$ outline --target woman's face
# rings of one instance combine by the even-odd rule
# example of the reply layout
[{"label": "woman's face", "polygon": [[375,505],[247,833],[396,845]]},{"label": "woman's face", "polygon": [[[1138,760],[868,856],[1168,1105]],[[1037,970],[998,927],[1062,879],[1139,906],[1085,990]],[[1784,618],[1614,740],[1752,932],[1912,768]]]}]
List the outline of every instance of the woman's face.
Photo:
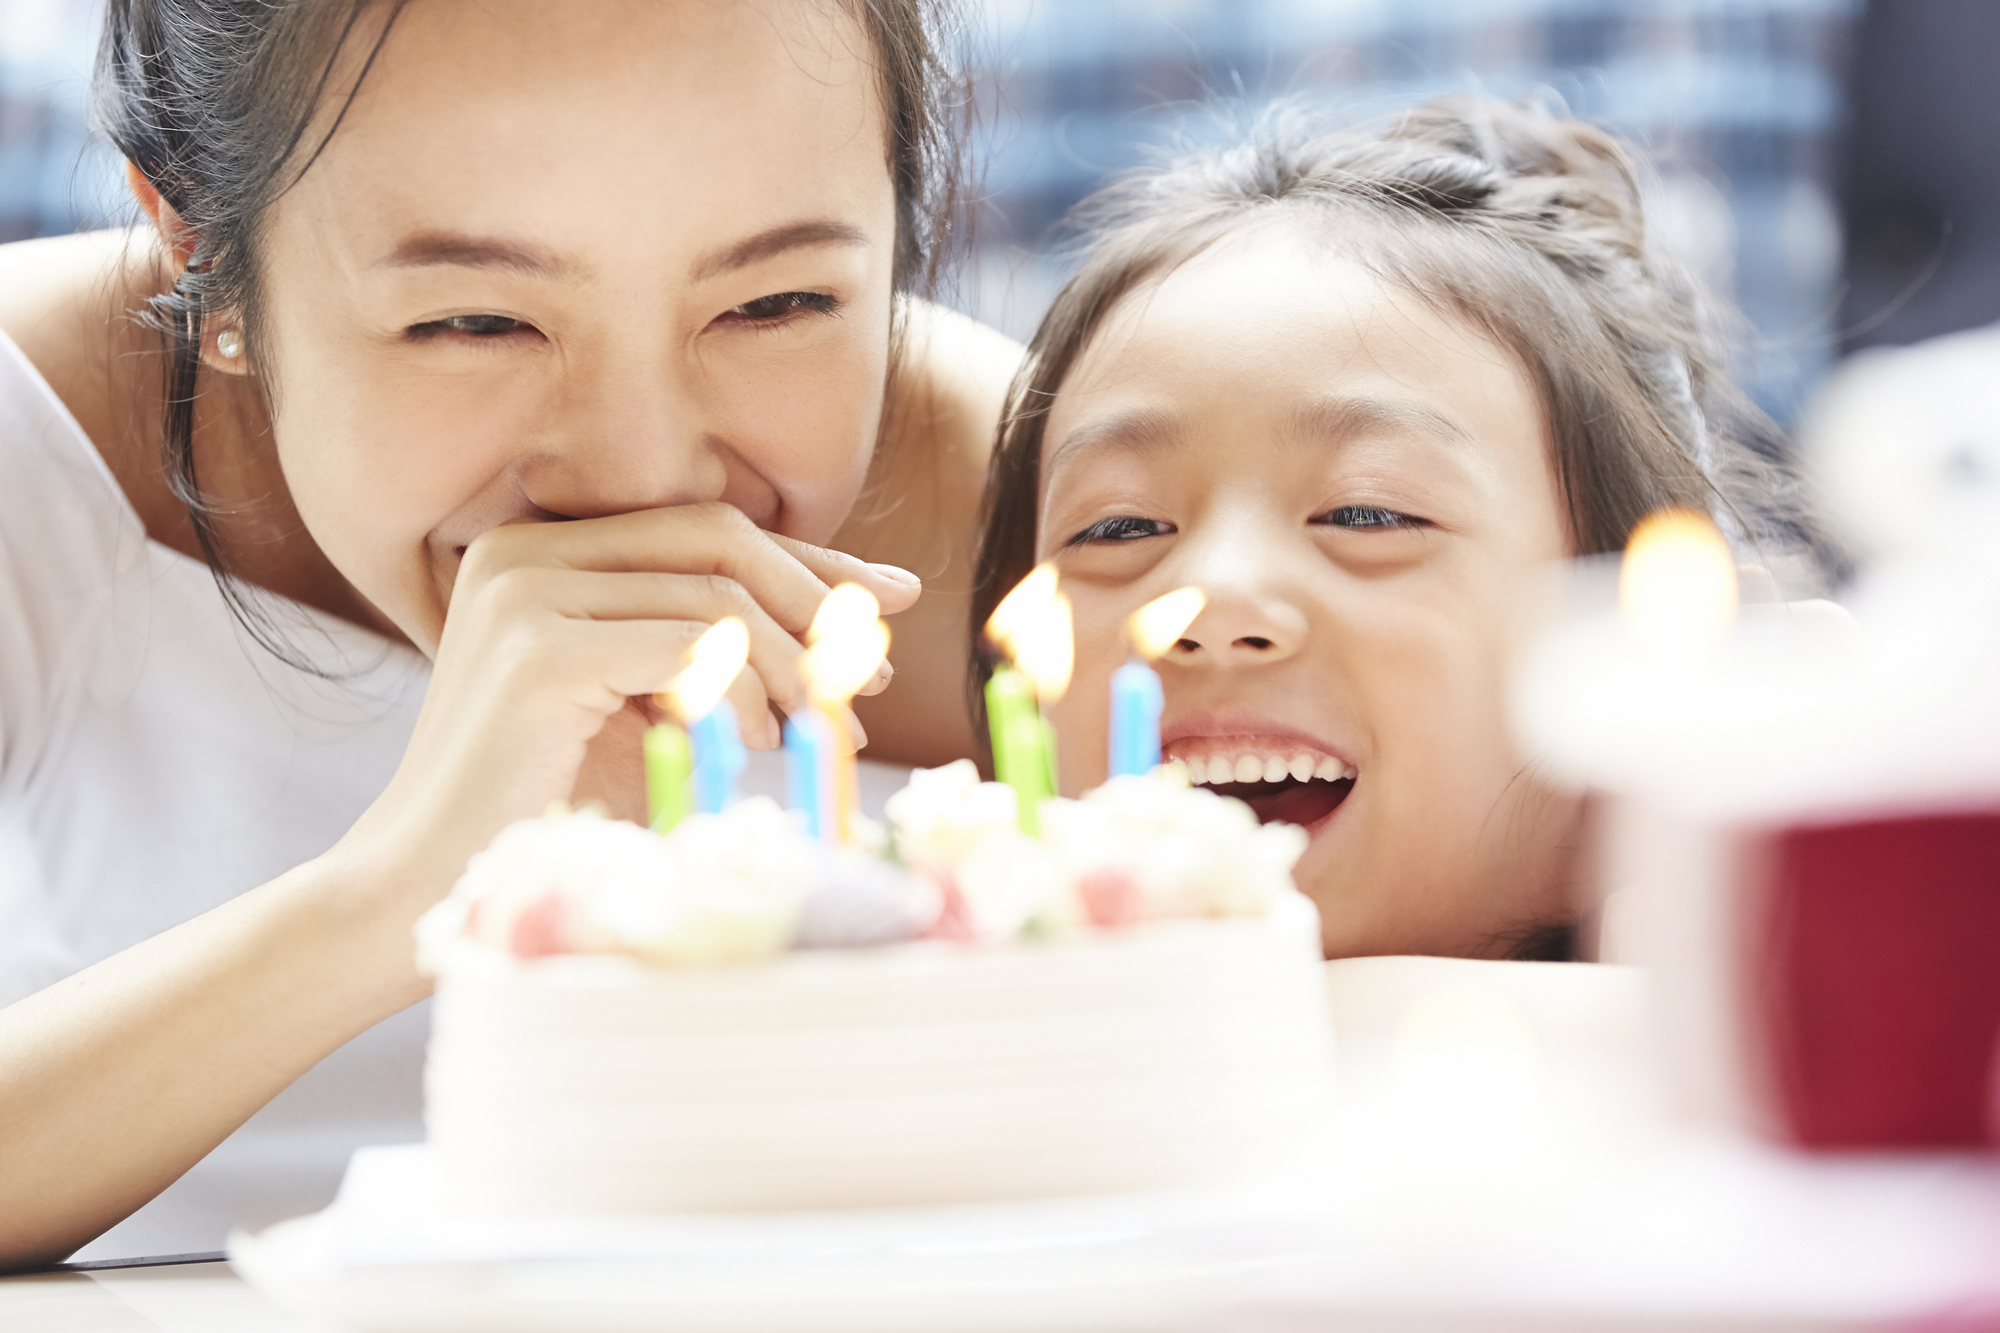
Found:
[{"label": "woman's face", "polygon": [[[798,0],[548,5],[525,0],[417,0],[404,10],[322,157],[274,210],[262,253],[263,339],[252,356],[271,386],[274,435],[288,486],[311,534],[344,575],[422,648],[435,650],[460,556],[472,538],[499,524],[585,517],[721,499],[769,530],[823,544],[846,516],[862,483],[877,430],[888,350],[895,207],[871,48],[847,6]],[[351,82],[370,40],[358,35],[336,87]]]},{"label": "woman's face", "polygon": [[1186,584],[1206,589],[1208,605],[1158,665],[1166,692],[1163,747],[1202,780],[1312,834],[1295,878],[1321,907],[1328,953],[1504,954],[1514,932],[1562,913],[1559,858],[1575,809],[1530,780],[1504,729],[1502,674],[1518,585],[1533,567],[1567,554],[1540,398],[1515,357],[1467,326],[1384,284],[1288,222],[1241,234],[1121,301],[1066,377],[1045,426],[1037,555],[1058,561],[1076,613],[1077,673],[1057,711],[1065,791],[1089,787],[1105,774],[1108,678],[1128,653],[1121,623],[1144,602]]}]

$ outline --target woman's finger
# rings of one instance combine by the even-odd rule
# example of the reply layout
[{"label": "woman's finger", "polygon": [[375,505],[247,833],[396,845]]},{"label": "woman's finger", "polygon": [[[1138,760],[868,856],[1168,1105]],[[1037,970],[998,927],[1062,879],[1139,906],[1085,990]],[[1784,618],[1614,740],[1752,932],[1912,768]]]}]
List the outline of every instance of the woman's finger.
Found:
[{"label": "woman's finger", "polygon": [[571,522],[510,524],[490,530],[471,544],[458,576],[478,582],[517,566],[554,566],[610,572],[671,572],[725,577],[741,585],[790,635],[803,636],[831,584],[815,570],[868,587],[888,611],[912,604],[921,588],[912,575],[878,566],[762,531],[733,506],[717,502],[646,511]]},{"label": "woman's finger", "polygon": [[741,737],[746,747],[755,750],[769,750],[777,747],[782,739],[779,724],[772,714],[767,694],[757,672],[745,670],[738,675],[728,688],[725,696],[736,711]]},{"label": "woman's finger", "polygon": [[[742,618],[749,633],[749,665],[761,692],[788,709],[804,706],[805,692],[799,669],[803,648],[740,585],[719,575],[607,572],[521,565],[490,578],[475,596],[496,614],[496,623],[542,610],[573,620],[695,622],[696,635],[724,617]],[[632,693],[659,691],[681,667],[677,663],[667,676]]]},{"label": "woman's finger", "polygon": [[868,589],[877,599],[885,615],[897,613],[915,604],[922,592],[922,583],[916,574],[893,565],[868,563],[846,553],[775,534],[767,534],[772,542],[791,556],[829,588],[845,582],[856,583]]}]

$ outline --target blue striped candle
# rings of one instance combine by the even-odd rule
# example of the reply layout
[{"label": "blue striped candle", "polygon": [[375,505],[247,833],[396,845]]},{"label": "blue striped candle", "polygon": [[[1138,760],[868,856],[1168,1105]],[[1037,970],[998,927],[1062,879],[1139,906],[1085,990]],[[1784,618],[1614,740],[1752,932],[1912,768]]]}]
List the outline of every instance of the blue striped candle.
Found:
[{"label": "blue striped candle", "polygon": [[1109,775],[1113,777],[1148,773],[1161,761],[1160,720],[1165,700],[1159,674],[1135,656],[1113,674],[1111,685],[1111,719],[1109,743]]},{"label": "blue striped candle", "polygon": [[737,778],[747,762],[747,754],[740,738],[736,711],[727,700],[721,700],[705,714],[691,723],[688,728],[694,751],[693,777],[696,809],[704,813],[720,814],[735,802],[737,791]]},{"label": "blue striped candle", "polygon": [[836,840],[838,835],[834,813],[836,795],[833,759],[833,737],[824,715],[817,708],[806,708],[789,718],[784,727],[789,807],[804,813],[807,833],[812,837],[828,841]]}]

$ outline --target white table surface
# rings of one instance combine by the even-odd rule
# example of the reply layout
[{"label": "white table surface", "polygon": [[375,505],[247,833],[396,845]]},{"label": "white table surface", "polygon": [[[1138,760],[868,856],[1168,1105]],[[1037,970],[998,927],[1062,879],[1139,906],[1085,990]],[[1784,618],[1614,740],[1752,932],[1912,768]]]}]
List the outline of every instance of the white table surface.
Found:
[{"label": "white table surface", "polygon": [[[1374,958],[1328,965],[1329,995],[1342,1041],[1341,1207],[1328,1257],[1277,1275],[1191,1326],[1230,1333],[1327,1333],[1332,1330],[1668,1330],[1991,1329],[2000,1325],[2000,1174],[1991,1158],[1931,1156],[1813,1159],[1726,1137],[1682,1134],[1663,1118],[1645,1060],[1643,978],[1629,969]],[[292,1333],[317,1327],[280,1311],[218,1262],[0,1277],[0,1330],[17,1333]]]},{"label": "white table surface", "polygon": [[151,1267],[36,1274],[0,1278],[0,1328],[12,1333],[307,1333],[313,1327],[284,1313],[244,1283],[223,1261]]}]

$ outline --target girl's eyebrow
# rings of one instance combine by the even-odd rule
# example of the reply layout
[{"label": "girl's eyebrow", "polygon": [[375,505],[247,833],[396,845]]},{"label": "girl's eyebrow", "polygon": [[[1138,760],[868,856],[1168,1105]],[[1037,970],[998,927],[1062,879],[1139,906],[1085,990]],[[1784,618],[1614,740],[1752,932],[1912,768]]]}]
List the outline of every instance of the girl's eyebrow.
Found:
[{"label": "girl's eyebrow", "polygon": [[1173,446],[1185,438],[1186,419],[1182,414],[1162,408],[1142,407],[1115,412],[1083,422],[1072,429],[1050,451],[1045,470],[1051,474],[1078,452],[1108,448],[1134,452],[1148,452]]},{"label": "girl's eyebrow", "polygon": [[1447,414],[1428,403],[1417,399],[1373,396],[1344,396],[1326,395],[1312,399],[1297,410],[1292,420],[1292,433],[1306,440],[1341,443],[1372,431],[1388,431],[1420,435],[1456,444],[1474,443],[1473,433]]}]

